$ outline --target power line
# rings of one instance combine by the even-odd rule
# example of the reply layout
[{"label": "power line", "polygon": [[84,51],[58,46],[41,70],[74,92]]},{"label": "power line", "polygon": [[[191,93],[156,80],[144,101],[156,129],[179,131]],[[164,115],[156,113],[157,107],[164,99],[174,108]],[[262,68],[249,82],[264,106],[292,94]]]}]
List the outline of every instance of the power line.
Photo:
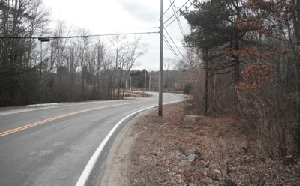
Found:
[{"label": "power line", "polygon": [[1,36],[0,39],[65,39],[80,38],[97,37],[109,36],[124,35],[140,35],[153,34],[157,34],[160,32],[139,32],[135,33],[131,33],[117,34],[98,34],[94,35],[78,36],[72,36],[58,37],[52,36],[34,37],[36,36],[30,37],[19,37],[9,36],[5,37]]},{"label": "power line", "polygon": [[174,56],[178,58],[179,61],[181,61],[180,57],[178,55],[170,44],[166,37],[164,35],[164,40],[168,47],[174,55]]},{"label": "power line", "polygon": [[[166,28],[170,26],[172,23],[176,21],[176,19],[179,19],[177,15],[177,14],[183,7],[184,6],[188,3],[186,2],[183,6],[176,11],[165,23],[166,23],[175,16],[175,17],[166,27]],[[194,4],[191,3],[189,7],[187,7],[188,9]]]},{"label": "power line", "polygon": [[[176,12],[176,15],[187,3],[191,0],[187,0],[185,4],[180,7]],[[172,19],[174,17],[175,13],[171,16],[171,17],[164,22],[165,25],[170,19]]]},{"label": "power line", "polygon": [[176,21],[176,19],[173,19],[175,20],[171,20],[173,21],[171,22],[166,26],[165,27],[165,28],[169,27],[172,23]]},{"label": "power line", "polygon": [[164,28],[167,34],[171,40],[174,45],[177,49],[181,56],[183,56],[181,52],[177,46],[173,39],[170,35],[166,29],[167,28]]},{"label": "power line", "polygon": [[172,2],[171,1],[171,0],[170,1],[170,5],[167,9],[163,14],[164,15],[165,15],[175,2],[175,0]]},{"label": "power line", "polygon": [[[183,30],[182,25],[178,16],[176,12],[175,13],[176,8],[175,3],[173,7],[172,5],[172,9],[175,15],[176,19],[178,23],[178,25],[181,31],[182,35],[185,35]],[[170,2],[171,4],[171,0],[169,0]]]}]

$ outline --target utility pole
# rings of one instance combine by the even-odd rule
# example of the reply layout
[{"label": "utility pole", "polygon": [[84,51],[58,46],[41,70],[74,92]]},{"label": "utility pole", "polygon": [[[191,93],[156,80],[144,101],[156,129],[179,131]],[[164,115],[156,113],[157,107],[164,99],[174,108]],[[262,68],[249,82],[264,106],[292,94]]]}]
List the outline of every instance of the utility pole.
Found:
[{"label": "utility pole", "polygon": [[131,85],[132,77],[130,75],[130,92],[131,90]]},{"label": "utility pole", "polygon": [[145,70],[145,92],[147,87],[146,82],[146,68]]},{"label": "utility pole", "polygon": [[163,103],[162,104],[163,100],[163,0],[160,0],[160,70],[159,87],[159,102],[158,115],[162,116],[163,112],[163,107],[162,109]]},{"label": "utility pole", "polygon": [[151,91],[151,76],[150,74],[149,87],[149,91]]},{"label": "utility pole", "polygon": [[42,48],[42,42],[40,42],[40,51],[41,49],[40,56],[40,79],[41,81],[42,73],[42,57],[43,53]]}]

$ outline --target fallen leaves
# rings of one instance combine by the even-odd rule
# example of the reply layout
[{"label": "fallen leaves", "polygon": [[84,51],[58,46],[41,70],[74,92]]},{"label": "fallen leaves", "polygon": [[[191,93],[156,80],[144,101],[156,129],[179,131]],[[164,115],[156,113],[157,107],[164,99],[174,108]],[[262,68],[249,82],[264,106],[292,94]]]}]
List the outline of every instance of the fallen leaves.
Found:
[{"label": "fallen leaves", "polygon": [[248,141],[243,131],[240,123],[229,118],[206,118],[200,121],[194,122],[187,122],[183,120],[183,103],[165,107],[164,117],[159,117],[155,111],[143,118],[139,124],[134,126],[134,132],[139,133],[139,136],[134,145],[131,152],[131,165],[128,171],[128,175],[131,185],[190,185],[188,184],[201,185],[211,184],[220,185],[226,185],[226,183],[233,182],[240,185],[300,185],[299,168],[299,159],[297,165],[283,166],[281,159],[269,159],[267,155],[263,154],[256,141]]}]

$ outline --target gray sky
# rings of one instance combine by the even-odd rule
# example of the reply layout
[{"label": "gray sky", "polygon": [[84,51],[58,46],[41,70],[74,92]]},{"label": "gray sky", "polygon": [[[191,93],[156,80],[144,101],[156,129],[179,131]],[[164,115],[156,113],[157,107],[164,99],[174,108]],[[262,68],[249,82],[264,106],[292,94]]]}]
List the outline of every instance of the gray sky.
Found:
[{"label": "gray sky", "polygon": [[[52,20],[64,20],[67,24],[88,29],[93,34],[122,33],[143,32],[152,32],[159,31],[160,0],[86,0],[82,1],[66,0],[43,0],[46,7],[52,9]],[[159,70],[159,34],[155,34],[153,35],[142,35],[140,36],[144,42],[148,43],[148,52],[138,60],[138,65],[135,69]],[[181,44],[183,37],[181,30],[177,21],[174,21],[171,25],[166,28],[169,34],[178,48],[183,54],[184,50]],[[177,59],[169,49],[164,42],[164,58],[172,58]],[[185,35],[189,33],[189,28],[184,18],[180,16],[180,21]],[[182,7],[188,0],[176,0],[174,4],[178,8]],[[164,16],[164,21],[165,21],[174,14],[174,13],[171,7]],[[172,41],[168,36],[166,32],[163,32],[180,58],[180,53],[174,45]],[[164,12],[170,5],[170,0],[164,0]],[[174,17],[164,26],[166,26],[176,17]],[[190,6],[189,2],[186,6]]]}]

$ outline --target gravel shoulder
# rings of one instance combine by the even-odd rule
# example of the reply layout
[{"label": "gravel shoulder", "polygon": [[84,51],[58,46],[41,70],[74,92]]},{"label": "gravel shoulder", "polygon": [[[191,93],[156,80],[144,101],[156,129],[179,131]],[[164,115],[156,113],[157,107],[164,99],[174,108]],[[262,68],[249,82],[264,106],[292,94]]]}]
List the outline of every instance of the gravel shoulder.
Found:
[{"label": "gravel shoulder", "polygon": [[125,125],[120,133],[117,137],[110,151],[106,162],[105,169],[104,173],[101,179],[100,186],[108,186],[108,185],[112,186],[129,185],[128,174],[128,168],[131,162],[130,157],[130,153],[133,146],[136,140],[140,133],[135,132],[135,126],[142,122],[144,117],[150,113],[155,111],[157,109],[151,109],[146,111],[145,111],[136,116]]}]

